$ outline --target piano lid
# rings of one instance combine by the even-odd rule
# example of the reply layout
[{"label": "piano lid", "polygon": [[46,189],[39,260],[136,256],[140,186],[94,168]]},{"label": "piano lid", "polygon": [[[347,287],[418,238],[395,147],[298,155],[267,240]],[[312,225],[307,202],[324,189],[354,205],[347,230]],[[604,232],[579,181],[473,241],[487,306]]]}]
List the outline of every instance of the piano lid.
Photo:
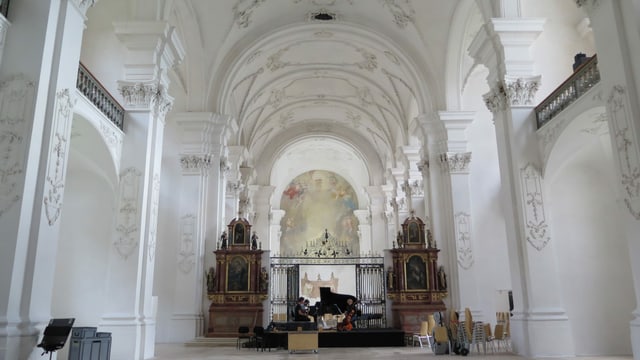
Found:
[{"label": "piano lid", "polygon": [[330,313],[335,315],[342,314],[346,310],[347,306],[347,300],[351,298],[354,302],[357,302],[357,298],[355,296],[347,294],[340,294],[332,292],[330,287],[320,287],[320,295],[322,306],[322,313]]}]

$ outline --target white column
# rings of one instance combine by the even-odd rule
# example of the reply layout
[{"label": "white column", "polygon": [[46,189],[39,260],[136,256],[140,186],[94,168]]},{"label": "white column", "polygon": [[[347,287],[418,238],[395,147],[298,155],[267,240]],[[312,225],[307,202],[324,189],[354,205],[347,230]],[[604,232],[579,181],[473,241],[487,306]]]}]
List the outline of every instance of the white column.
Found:
[{"label": "white column", "polygon": [[370,238],[371,246],[370,244],[371,249],[374,254],[383,254],[383,250],[390,248],[391,244],[388,240],[387,219],[385,212],[385,195],[381,187],[382,186],[368,186],[366,190],[370,200],[371,232]]},{"label": "white column", "polygon": [[163,22],[132,22],[123,24],[115,24],[115,32],[125,47],[125,81],[119,82],[119,89],[126,109],[121,179],[119,193],[114,246],[109,255],[107,290],[113,298],[107,303],[100,325],[102,330],[112,332],[113,341],[111,351],[113,358],[145,359],[153,356],[155,344],[155,299],[152,292],[154,275],[162,150],[166,114],[171,108],[173,99],[167,94],[168,80],[166,71],[182,59],[183,55],[182,47],[171,26]]},{"label": "white column", "polygon": [[640,184],[640,107],[640,94],[638,90],[640,83],[640,65],[636,62],[637,50],[640,45],[640,36],[638,32],[639,23],[637,17],[637,2],[614,2],[587,0],[578,0],[577,4],[586,10],[590,18],[598,56],[598,66],[601,76],[601,82],[607,98],[607,111],[613,155],[620,185],[618,190],[621,198],[621,205],[628,216],[621,219],[627,234],[637,306],[632,315],[630,326],[632,350],[636,360],[640,359],[640,264],[637,260],[640,256]]},{"label": "white column", "polygon": [[[212,227],[216,227],[216,212],[209,212],[211,197],[216,197],[218,185],[217,178],[210,176],[211,173],[218,174],[221,149],[221,136],[224,132],[224,118],[217,117],[210,113],[181,113],[173,116],[179,125],[182,133],[182,147],[180,161],[182,169],[182,175],[179,190],[179,237],[176,241],[177,266],[173,302],[173,313],[171,317],[171,340],[186,341],[202,335],[204,331],[203,303],[206,298],[204,281],[207,264],[213,267],[214,262],[206,263],[207,250],[213,252],[216,246],[217,231],[206,231]],[[207,232],[212,235],[207,242]]]},{"label": "white column", "polygon": [[407,178],[404,184],[407,196],[409,200],[410,207],[409,211],[413,210],[415,216],[425,220],[424,207],[424,193],[422,173],[419,168],[419,164],[421,160],[420,150],[420,146],[403,146],[402,151],[407,161]]},{"label": "white column", "polygon": [[467,141],[466,130],[473,120],[474,112],[452,111],[440,111],[438,115],[446,131],[446,151],[440,154],[441,169],[445,180],[450,183],[451,195],[451,209],[453,217],[454,235],[454,246],[450,249],[455,249],[456,269],[452,269],[457,275],[457,291],[458,297],[456,301],[463,308],[469,307],[476,320],[483,320],[483,315],[479,309],[477,272],[475,268],[474,249],[475,238],[472,229],[472,218],[470,200],[469,167],[471,160],[471,153],[467,151]]},{"label": "white column", "polygon": [[50,319],[61,211],[64,195],[76,80],[86,11],[95,2],[63,0],[51,2],[25,0],[11,3],[12,26],[7,30],[4,18],[2,22],[2,66],[0,70],[0,132],[4,134],[0,143],[0,168],[2,175],[0,182],[0,322],[0,359],[39,359],[42,351],[35,348],[39,335]]},{"label": "white column", "polygon": [[[540,77],[535,75],[530,47],[542,30],[544,20],[534,19],[492,19],[491,26],[481,30],[472,43],[470,53],[480,62],[490,66],[490,81],[491,91],[485,95],[485,102],[494,115],[500,167],[503,203],[506,227],[512,287],[515,307],[511,323],[512,337],[515,350],[524,356],[561,356],[573,355],[574,349],[571,330],[560,292],[557,270],[556,257],[545,209],[542,178],[540,172],[540,161],[537,150],[536,127],[533,100],[539,85]],[[492,49],[503,49],[504,59],[500,59]]]},{"label": "white column", "polygon": [[359,221],[358,230],[360,242],[360,254],[369,254],[372,252],[371,229],[371,215],[369,210],[354,210],[353,213]]},{"label": "white column", "polygon": [[269,248],[271,251],[272,256],[281,256],[285,255],[280,252],[281,226],[281,221],[286,213],[284,210],[274,209],[270,211],[269,220],[270,225],[269,228]]},{"label": "white column", "polygon": [[[271,210],[270,200],[275,187],[271,186],[263,186],[251,185],[256,188],[253,192],[253,201],[255,214],[252,225],[252,229],[259,237],[259,245],[264,250],[273,250],[270,248],[271,244],[268,240],[270,232],[270,223],[269,218]],[[263,265],[268,265],[268,263],[263,263]]]},{"label": "white column", "polygon": [[242,193],[245,189],[245,184],[242,179],[242,175],[240,171],[240,165],[246,157],[246,148],[242,146],[228,146],[226,162],[229,169],[226,175],[225,209],[225,223],[229,223],[233,219],[239,216],[240,208],[240,198]]},{"label": "white column", "polygon": [[432,208],[431,227],[434,241],[440,250],[439,260],[452,281],[448,283],[449,296],[444,299],[449,309],[459,310],[466,305],[461,303],[458,269],[457,253],[452,196],[452,186],[451,177],[448,170],[448,166],[443,166],[441,154],[447,154],[447,135],[446,130],[438,114],[423,114],[418,119],[422,127],[426,141],[424,155],[429,164],[429,182],[432,190],[431,195]]}]

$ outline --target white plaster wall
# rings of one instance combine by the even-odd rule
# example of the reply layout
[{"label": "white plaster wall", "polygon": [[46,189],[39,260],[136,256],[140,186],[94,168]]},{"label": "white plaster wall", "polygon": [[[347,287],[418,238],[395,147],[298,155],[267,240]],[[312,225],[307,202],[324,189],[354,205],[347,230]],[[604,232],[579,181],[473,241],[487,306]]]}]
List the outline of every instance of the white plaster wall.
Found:
[{"label": "white plaster wall", "polygon": [[[73,139],[66,182],[57,257],[51,314],[55,318],[71,317],[76,319],[73,326],[84,326],[97,327],[105,304],[109,297],[104,290],[108,253],[112,239],[114,196],[112,185],[107,182],[104,177],[91,169],[95,164],[87,163],[87,159],[80,156],[80,152],[87,153],[87,149],[81,150],[73,148]],[[69,345],[58,353],[59,358],[66,358]],[[106,162],[101,165],[113,167],[112,163]],[[93,149],[98,153],[107,149]]]},{"label": "white plaster wall", "polygon": [[588,56],[594,55],[595,51],[593,39],[589,37],[582,37],[577,30],[577,24],[586,17],[585,13],[577,7],[575,0],[527,0],[522,2],[522,17],[546,18],[543,31],[532,46],[531,51],[536,71],[542,75],[541,85],[536,95],[536,104],[543,100],[573,73],[572,65],[576,54],[580,52],[584,53]]},{"label": "white plaster wall", "polygon": [[573,125],[566,130],[573,136],[562,135],[553,151],[547,171],[547,189],[548,209],[551,215],[552,236],[557,254],[559,276],[565,305],[571,324],[576,355],[630,354],[629,322],[634,306],[634,297],[627,245],[625,237],[617,217],[621,216],[620,205],[616,203],[615,171],[613,167],[608,134],[598,136],[582,133]]},{"label": "white plaster wall", "polygon": [[123,22],[129,20],[128,10],[131,7],[128,0],[112,0],[108,1],[99,1],[87,11],[86,29],[84,32],[80,60],[102,84],[112,96],[119,101],[121,97],[117,90],[117,80],[124,80],[124,61],[122,45],[114,33],[113,22]]},{"label": "white plaster wall", "polygon": [[477,273],[476,277],[478,293],[478,303],[484,319],[477,319],[496,324],[495,313],[502,306],[496,302],[496,290],[511,289],[511,285],[504,218],[502,210],[500,191],[500,174],[498,160],[497,145],[492,115],[486,107],[480,95],[489,91],[486,81],[487,69],[483,67],[477,67],[471,72],[463,94],[462,103],[465,110],[477,110],[474,121],[467,130],[468,144],[468,151],[472,152],[469,178],[471,202],[472,230],[472,240],[474,248],[474,263],[473,268]]}]

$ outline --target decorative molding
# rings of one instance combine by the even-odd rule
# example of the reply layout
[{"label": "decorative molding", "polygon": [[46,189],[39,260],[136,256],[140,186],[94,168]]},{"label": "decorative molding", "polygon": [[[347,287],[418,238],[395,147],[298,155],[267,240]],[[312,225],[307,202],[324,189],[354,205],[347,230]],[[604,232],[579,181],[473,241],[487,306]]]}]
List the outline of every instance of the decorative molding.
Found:
[{"label": "decorative molding", "polygon": [[414,23],[415,19],[415,11],[412,6],[410,0],[382,0],[383,7],[387,7],[393,16],[394,20],[393,20],[396,25],[402,29],[406,28],[409,23]]},{"label": "decorative molding", "polygon": [[[239,28],[246,28],[250,25],[251,21],[251,17],[255,9],[265,2],[265,0],[239,0],[232,8],[234,21],[235,21]],[[249,4],[243,7],[240,6],[247,1]]]},{"label": "decorative molding", "polygon": [[488,109],[494,114],[503,111],[507,109],[508,102],[508,98],[504,87],[500,82],[497,85],[491,88],[489,92],[483,95],[484,102]]},{"label": "decorative molding", "polygon": [[103,121],[99,121],[99,129],[102,136],[116,164],[116,169],[119,169],[121,158],[123,143],[123,133],[120,131],[115,129],[113,124]]},{"label": "decorative molding", "polygon": [[61,213],[64,188],[67,157],[70,144],[68,137],[70,132],[75,101],[71,96],[69,88],[57,91],[54,109],[54,113],[52,123],[52,135],[49,144],[49,156],[45,178],[44,193],[45,195],[43,200],[45,213],[50,226],[54,225]]},{"label": "decorative molding", "polygon": [[173,98],[169,96],[163,86],[162,86],[156,82],[148,83],[136,83],[120,82],[118,89],[124,100],[125,106],[137,109],[151,109],[154,113],[154,115],[158,117],[163,121],[165,116],[171,109],[173,105]]},{"label": "decorative molding", "polygon": [[[306,0],[310,5],[319,6],[334,6],[339,1],[337,0]],[[340,0],[339,2],[340,4],[344,3],[348,3],[349,5],[353,5],[353,0]],[[294,4],[296,4],[300,3],[305,0],[292,0]]]},{"label": "decorative molding", "polygon": [[157,240],[157,229],[159,205],[160,183],[160,176],[158,173],[154,173],[152,182],[151,203],[150,211],[149,216],[150,220],[149,225],[149,237],[147,249],[148,259],[148,263],[153,263],[155,255]]},{"label": "decorative molding", "polygon": [[209,170],[211,167],[211,163],[213,156],[210,154],[202,154],[198,155],[182,155],[180,158],[180,164],[183,171]]},{"label": "decorative molding", "polygon": [[127,259],[139,245],[137,238],[139,230],[139,202],[141,186],[140,179],[142,175],[140,171],[132,167],[122,170],[120,177],[118,203],[119,203],[116,218],[116,227],[117,239],[113,242],[117,252],[123,259]]},{"label": "decorative molding", "polygon": [[640,197],[640,156],[637,150],[637,141],[635,138],[633,130],[633,120],[628,97],[625,87],[621,85],[615,85],[612,89],[609,97],[607,101],[607,106],[611,119],[609,123],[612,128],[610,130],[614,137],[618,152],[617,156],[621,179],[620,179],[624,194],[624,202],[629,212],[636,220],[640,220],[640,204],[638,200]]},{"label": "decorative molding", "polygon": [[443,170],[452,173],[467,173],[468,169],[471,159],[471,152],[459,153],[446,152],[440,155],[440,159]]},{"label": "decorative molding", "polygon": [[27,119],[31,118],[35,93],[35,83],[22,75],[18,75],[0,84],[0,130],[0,179],[0,217],[10,210],[13,205],[21,200],[21,188],[23,183],[24,163],[25,155],[24,140],[27,135]]},{"label": "decorative molding", "polygon": [[118,89],[124,100],[125,105],[130,107],[141,108],[150,107],[156,97],[160,96],[159,83],[128,83],[120,82]]},{"label": "decorative molding", "polygon": [[194,245],[196,234],[197,217],[193,214],[187,214],[182,216],[180,222],[180,243],[178,255],[178,268],[182,273],[187,274],[193,270],[195,263],[195,249]]},{"label": "decorative molding", "polygon": [[501,111],[505,111],[510,106],[532,106],[535,99],[535,95],[540,85],[540,76],[531,77],[527,78],[506,76],[503,82],[498,82],[495,86],[491,88],[489,92],[483,96],[487,108],[494,114]]},{"label": "decorative molding", "polygon": [[600,0],[576,0],[576,3],[578,7],[582,7],[588,12],[586,13],[590,13],[597,9],[600,5]]},{"label": "decorative molding", "polygon": [[91,7],[95,5],[95,3],[99,0],[72,0],[72,3],[76,5],[78,9],[82,11],[83,14],[86,14],[86,11]]},{"label": "decorative molding", "polygon": [[[272,72],[291,66],[324,65],[354,66],[362,70],[367,70],[372,72],[378,68],[377,56],[375,54],[364,48],[356,47],[349,43],[344,42],[343,45],[351,47],[363,57],[361,61],[352,63],[348,62],[314,62],[308,63],[294,62],[283,60],[282,57],[293,48],[306,44],[306,42],[298,42],[279,49],[274,53],[268,57],[265,66],[268,69]],[[323,31],[314,33],[319,38],[319,34],[323,34],[323,37],[329,37],[330,32]]]},{"label": "decorative molding", "polygon": [[240,181],[234,181],[228,180],[226,186],[226,192],[228,195],[232,195],[236,196],[237,195],[241,192],[243,187]]},{"label": "decorative molding", "polygon": [[457,212],[454,216],[456,238],[457,258],[458,263],[463,269],[468,270],[473,266],[474,262],[473,254],[470,235],[471,233],[471,221],[470,214],[463,212]]},{"label": "decorative molding", "polygon": [[540,76],[531,77],[527,78],[506,76],[505,78],[504,85],[507,98],[511,106],[533,105],[533,101],[535,100],[535,95],[540,85]]},{"label": "decorative molding", "polygon": [[546,221],[543,198],[540,171],[530,163],[520,170],[520,178],[521,176],[523,202],[526,232],[526,241],[537,250],[540,251],[547,245],[550,240],[550,231],[549,226]]}]

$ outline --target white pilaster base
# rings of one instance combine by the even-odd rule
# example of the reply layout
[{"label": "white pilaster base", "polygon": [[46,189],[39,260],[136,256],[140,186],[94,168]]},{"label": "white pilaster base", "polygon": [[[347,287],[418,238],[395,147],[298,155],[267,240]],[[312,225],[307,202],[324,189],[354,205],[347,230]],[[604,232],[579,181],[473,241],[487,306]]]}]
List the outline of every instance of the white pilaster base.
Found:
[{"label": "white pilaster base", "polygon": [[47,324],[45,323],[30,323],[26,322],[18,324],[10,324],[5,328],[0,329],[0,359],[20,359],[37,360],[42,358],[42,349],[36,347],[40,340],[39,334],[42,334]]},{"label": "white pilaster base", "polygon": [[203,335],[204,321],[204,316],[201,314],[173,314],[171,318],[170,325],[171,330],[170,335],[170,340],[177,342],[183,342],[190,341],[198,337]]},{"label": "white pilaster base", "polygon": [[516,317],[511,319],[511,335],[513,347],[515,352],[520,355],[530,357],[554,357],[575,356],[572,333],[569,320],[563,309],[546,309],[532,312],[522,320]]}]

